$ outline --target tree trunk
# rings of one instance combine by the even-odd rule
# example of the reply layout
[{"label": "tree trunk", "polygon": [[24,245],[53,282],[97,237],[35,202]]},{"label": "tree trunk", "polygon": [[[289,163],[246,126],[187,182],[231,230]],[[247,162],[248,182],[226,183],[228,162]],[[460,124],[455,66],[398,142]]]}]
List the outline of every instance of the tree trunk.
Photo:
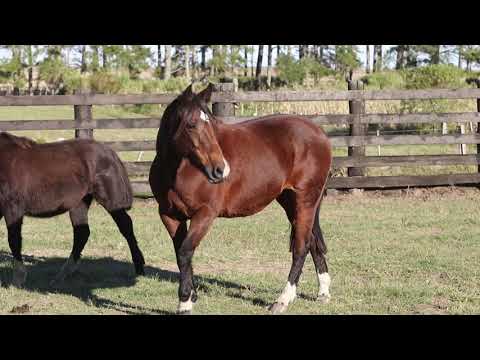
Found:
[{"label": "tree trunk", "polygon": [[87,71],[86,54],[86,45],[84,45],[82,46],[81,55],[81,73],[85,73]]},{"label": "tree trunk", "polygon": [[185,59],[184,58],[185,64],[185,77],[188,79],[190,79],[190,49],[189,45],[185,45],[184,47],[184,51]]},{"label": "tree trunk", "polygon": [[98,45],[91,45],[92,51],[92,71],[95,72],[98,70],[99,66],[99,58]]},{"label": "tree trunk", "polygon": [[370,72],[370,45],[366,45],[366,73],[369,74]]},{"label": "tree trunk", "polygon": [[254,76],[254,66],[255,68],[254,61],[254,54],[255,48],[256,47],[252,46],[252,52],[250,60],[251,77],[253,78]]},{"label": "tree trunk", "polygon": [[406,64],[408,67],[412,67],[417,66],[417,54],[415,53],[415,49],[410,45],[405,45],[406,59]]},{"label": "tree trunk", "polygon": [[299,59],[302,59],[305,55],[305,49],[304,45],[299,45]]},{"label": "tree trunk", "polygon": [[192,75],[195,79],[197,75],[197,64],[196,60],[197,52],[197,45],[192,45],[191,54],[192,52],[191,61]]},{"label": "tree trunk", "polygon": [[[215,65],[212,61],[212,64],[210,68],[210,76],[215,76],[216,68],[215,70]],[[212,59],[215,59],[217,52],[217,50],[215,46],[212,46]]]},{"label": "tree trunk", "polygon": [[248,45],[245,45],[244,50],[244,76],[247,77],[248,75]]},{"label": "tree trunk", "polygon": [[170,79],[171,73],[171,54],[172,46],[170,45],[165,45],[165,67],[163,77],[164,80],[166,80]]},{"label": "tree trunk", "polygon": [[277,54],[277,58],[280,56],[281,52],[280,45],[278,45],[276,46]]},{"label": "tree trunk", "polygon": [[26,48],[27,55],[28,71],[28,91],[29,95],[32,95],[33,79],[33,56],[32,45],[27,45]]},{"label": "tree trunk", "polygon": [[461,68],[462,60],[462,50],[461,46],[458,46],[458,68],[462,69]]},{"label": "tree trunk", "polygon": [[405,65],[406,55],[406,47],[403,45],[397,45],[396,52],[396,63],[395,67],[397,70],[402,69],[403,69]]},{"label": "tree trunk", "polygon": [[272,45],[268,45],[267,62],[267,85],[270,90],[271,86],[271,80],[272,74],[271,74],[272,56]]},{"label": "tree trunk", "polygon": [[382,70],[382,45],[374,45],[374,55],[373,68],[373,72],[383,71]]},{"label": "tree trunk", "polygon": [[257,89],[260,88],[261,73],[263,60],[263,55],[264,45],[258,45],[258,52],[256,69],[255,78],[256,76]]},{"label": "tree trunk", "polygon": [[440,45],[438,45],[436,46],[431,58],[431,63],[435,65],[438,65],[440,62]]},{"label": "tree trunk", "polygon": [[157,69],[160,70],[162,66],[162,58],[161,49],[161,45],[157,45]]},{"label": "tree trunk", "polygon": [[201,65],[202,71],[205,71],[206,69],[206,55],[207,45],[206,47],[205,45],[201,47]]},{"label": "tree trunk", "polygon": [[107,69],[109,64],[108,65],[108,60],[107,53],[105,51],[105,46],[102,46],[102,65],[104,69]]},{"label": "tree trunk", "polygon": [[319,61],[321,64],[325,64],[324,53],[324,51],[325,45],[319,45]]}]

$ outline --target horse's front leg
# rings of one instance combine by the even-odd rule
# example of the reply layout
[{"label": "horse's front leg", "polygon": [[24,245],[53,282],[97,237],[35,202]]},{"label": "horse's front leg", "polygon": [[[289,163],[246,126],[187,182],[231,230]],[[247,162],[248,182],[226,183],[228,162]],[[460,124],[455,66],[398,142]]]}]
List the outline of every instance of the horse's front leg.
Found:
[{"label": "horse's front leg", "polygon": [[203,207],[191,218],[189,227],[186,233],[186,222],[176,222],[169,218],[162,216],[162,220],[173,239],[176,253],[177,263],[180,273],[180,281],[178,293],[179,299],[179,304],[177,309],[177,313],[182,314],[190,314],[197,297],[193,284],[193,275],[192,260],[194,252],[199,243],[208,231],[213,221],[217,215],[210,207]]},{"label": "horse's front leg", "polygon": [[23,286],[26,280],[27,275],[27,271],[25,266],[23,262],[21,251],[22,247],[22,237],[21,232],[23,220],[23,216],[14,221],[6,217],[7,228],[8,232],[8,240],[9,244],[13,257],[13,277],[12,282],[14,286],[19,287]]}]

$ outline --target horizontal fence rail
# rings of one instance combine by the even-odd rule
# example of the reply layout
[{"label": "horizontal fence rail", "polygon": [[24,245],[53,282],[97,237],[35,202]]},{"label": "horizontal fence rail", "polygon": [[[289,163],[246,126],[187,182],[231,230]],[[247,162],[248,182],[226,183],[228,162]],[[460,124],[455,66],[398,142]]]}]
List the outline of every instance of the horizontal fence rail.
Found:
[{"label": "horizontal fence rail", "polygon": [[[308,118],[313,122],[319,125],[335,125],[352,124],[358,117],[361,124],[404,124],[427,123],[439,123],[450,122],[459,123],[480,122],[480,113],[433,113],[421,114],[367,114],[362,116],[345,114],[323,115],[301,115]],[[72,119],[62,119],[60,120],[8,120],[0,121],[0,130],[5,131],[36,130],[67,130],[79,128]],[[118,118],[116,119],[94,119],[90,121],[82,123],[82,128],[87,129],[132,129],[149,128],[158,129],[160,124],[161,118]],[[221,117],[223,121],[230,124],[236,124],[259,117]]]},{"label": "horizontal fence rail", "polygon": [[[330,138],[332,146],[353,149],[365,148],[366,146],[456,144],[463,146],[467,144],[477,144],[478,151],[474,154],[405,155],[397,156],[366,156],[358,153],[343,157],[334,157],[333,168],[403,167],[438,165],[443,166],[455,165],[480,166],[480,133],[435,135],[430,134],[394,135],[366,135],[365,131],[352,133],[352,128],[372,124],[441,124],[448,123],[469,124],[480,124],[480,112],[430,113],[388,114],[366,113],[350,106],[350,114],[328,114],[306,115],[313,123],[320,125],[350,126],[350,136],[332,134]],[[92,105],[167,104],[176,98],[176,94],[107,95],[99,94],[78,94],[69,95],[0,96],[0,106],[48,106],[65,105],[74,106],[76,119],[44,120],[10,120],[0,121],[0,131],[53,130],[75,130],[76,137],[92,138],[94,130],[123,129],[159,129],[161,117],[137,118],[92,118]],[[237,124],[254,118],[234,116],[234,103],[251,102],[347,101],[358,105],[365,101],[388,100],[471,99],[480,99],[480,89],[385,90],[375,91],[356,90],[340,91],[279,91],[257,92],[235,92],[226,84],[220,84],[220,91],[214,92],[212,98],[214,114],[230,124]],[[476,184],[480,182],[479,172],[463,174],[447,174],[423,176],[332,176],[327,187],[337,189],[362,188],[386,188],[399,187]],[[137,140],[135,141],[109,141],[103,142],[117,152],[132,151],[155,151],[156,140]],[[136,178],[145,178],[149,171],[151,165],[150,161],[125,162],[129,175]],[[146,180],[133,180],[133,186],[136,193],[150,193],[150,189]]]},{"label": "horizontal fence rail", "polygon": [[[213,94],[212,103],[260,102],[292,102],[315,101],[388,100],[416,100],[439,99],[475,99],[480,98],[480,89],[466,88],[468,89],[440,89],[418,90],[384,90],[370,91],[358,90],[340,91],[279,91],[259,92],[255,91],[245,92],[226,92]],[[124,95],[85,94],[81,95],[50,95],[28,96],[0,96],[0,106],[35,106],[58,105],[114,105],[137,104],[167,104],[174,100],[178,94],[150,94]]]}]

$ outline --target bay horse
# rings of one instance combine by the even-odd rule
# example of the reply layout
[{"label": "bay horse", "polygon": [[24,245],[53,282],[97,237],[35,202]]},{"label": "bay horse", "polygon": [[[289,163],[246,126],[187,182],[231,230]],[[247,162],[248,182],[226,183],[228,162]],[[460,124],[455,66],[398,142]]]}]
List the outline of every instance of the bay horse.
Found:
[{"label": "bay horse", "polygon": [[[283,208],[291,224],[290,249],[292,253],[292,263],[286,286],[276,302],[270,306],[270,312],[283,313],[296,296],[296,289],[306,257],[310,251],[315,265],[319,285],[318,300],[328,302],[330,298],[329,286],[331,282],[325,257],[327,249],[319,223],[319,211],[332,161],[331,143],[323,130],[304,117],[293,115],[271,115],[235,124],[226,124],[212,114],[208,107],[214,85],[210,85],[198,94],[193,93],[191,85],[166,108],[161,120],[156,146],[157,153],[150,170],[149,183],[159,206],[159,215],[173,241],[180,274],[178,314],[190,313],[197,296],[193,283],[192,258],[195,250],[217,216],[229,218],[249,216],[261,211],[275,199]],[[187,230],[187,219],[190,224]]]},{"label": "bay horse", "polygon": [[21,231],[24,216],[47,218],[69,212],[70,218],[73,228],[73,247],[69,258],[51,284],[52,286],[61,282],[78,268],[81,253],[89,238],[88,211],[91,204],[94,199],[108,211],[128,243],[137,276],[144,274],[144,259],[134,234],[132,222],[127,210],[131,208],[133,199],[132,190],[125,167],[115,152],[106,146],[93,140],[87,139],[68,140],[54,143],[39,144],[28,138],[15,136],[6,132],[0,132],[0,218],[5,217],[8,234],[8,241],[13,257],[13,284],[20,287],[26,282],[27,271],[22,259],[22,236]]}]

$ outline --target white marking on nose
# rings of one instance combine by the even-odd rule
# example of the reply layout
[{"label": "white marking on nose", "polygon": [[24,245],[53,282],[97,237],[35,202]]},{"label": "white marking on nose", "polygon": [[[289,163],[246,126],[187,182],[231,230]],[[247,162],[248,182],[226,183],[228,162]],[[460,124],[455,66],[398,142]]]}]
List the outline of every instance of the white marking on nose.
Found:
[{"label": "white marking on nose", "polygon": [[230,168],[229,164],[225,158],[224,159],[224,165],[225,165],[223,173],[223,177],[224,179],[227,178],[230,173]]},{"label": "white marking on nose", "polygon": [[202,120],[208,123],[209,122],[209,118],[208,118],[207,114],[205,114],[201,109],[200,112],[200,116],[201,120]]}]

